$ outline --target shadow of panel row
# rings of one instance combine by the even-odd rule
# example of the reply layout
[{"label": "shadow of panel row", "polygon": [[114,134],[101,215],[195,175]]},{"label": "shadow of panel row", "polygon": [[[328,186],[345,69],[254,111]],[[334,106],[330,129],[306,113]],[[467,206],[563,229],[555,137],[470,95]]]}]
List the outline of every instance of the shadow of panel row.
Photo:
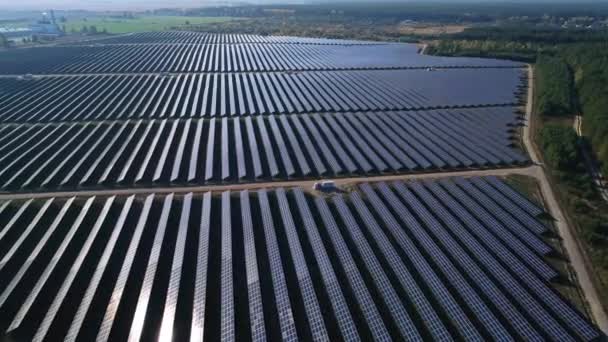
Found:
[{"label": "shadow of panel row", "polygon": [[506,68],[523,67],[523,63],[489,59],[436,57],[417,54],[418,46],[414,44],[348,44],[325,45],[303,44],[211,44],[205,43],[183,44],[168,43],[150,44],[101,44],[97,41],[84,45],[60,45],[30,49],[17,49],[0,52],[0,74],[62,74],[103,73],[199,72],[241,72],[327,70],[425,68],[434,67],[451,68],[455,67]]},{"label": "shadow of panel row", "polygon": [[512,145],[512,132],[520,122],[514,108],[488,108],[488,109],[416,112],[393,112],[262,116],[231,119],[192,120],[148,120],[36,125],[5,125],[0,132],[0,166],[0,186],[6,190],[140,185],[145,186],[161,186],[171,184],[208,184],[348,176],[374,175],[432,170],[446,170],[503,166],[527,163],[528,159]]},{"label": "shadow of panel row", "polygon": [[496,177],[420,182],[362,185],[354,192],[326,197],[313,197],[300,189],[229,193],[108,197],[31,199],[0,204],[0,330],[16,341],[133,341],[316,340],[377,341],[398,340],[511,340],[592,341],[603,337],[597,328],[550,285],[559,275],[532,246],[536,242],[551,252],[540,236],[546,229],[533,215],[541,210]]},{"label": "shadow of panel row", "polygon": [[37,77],[32,79],[0,78],[0,120],[6,122],[92,121],[122,119],[224,116],[297,113],[427,109],[497,105],[511,105],[520,103],[524,88],[525,73],[518,69],[453,69],[433,72],[417,70],[401,71],[355,71],[288,73],[205,74],[185,74],[172,76],[150,75],[125,76],[111,75],[99,75],[68,77]]},{"label": "shadow of panel row", "polygon": [[322,45],[381,45],[386,43],[355,40],[347,40],[320,38],[315,38],[284,36],[265,36],[249,34],[222,34],[201,32],[183,31],[163,31],[161,32],[143,32],[133,33],[88,41],[84,41],[93,44],[161,44],[165,43],[174,44],[299,44]]}]

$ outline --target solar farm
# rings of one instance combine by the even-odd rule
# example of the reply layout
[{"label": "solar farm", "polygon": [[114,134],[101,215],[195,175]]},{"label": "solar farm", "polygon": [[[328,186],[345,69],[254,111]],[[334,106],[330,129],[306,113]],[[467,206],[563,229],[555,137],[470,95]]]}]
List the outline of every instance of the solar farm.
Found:
[{"label": "solar farm", "polygon": [[[129,34],[67,44],[0,52],[0,332],[17,341],[290,341],[513,340],[594,341],[605,337],[588,316],[553,285],[570,281],[554,261],[565,258],[553,242],[556,232],[547,209],[498,176],[459,176],[452,174],[524,168],[532,164],[522,141],[528,80],[526,64],[492,59],[434,57],[419,54],[417,45],[346,40],[167,31]],[[311,190],[310,185],[324,179],[347,184],[330,195]]]}]

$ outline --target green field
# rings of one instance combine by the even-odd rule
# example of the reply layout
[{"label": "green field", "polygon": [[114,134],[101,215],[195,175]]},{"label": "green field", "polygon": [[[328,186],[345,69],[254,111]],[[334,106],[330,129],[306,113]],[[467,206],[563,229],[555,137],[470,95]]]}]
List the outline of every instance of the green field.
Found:
[{"label": "green field", "polygon": [[84,26],[95,26],[99,32],[105,30],[109,33],[122,33],[152,31],[160,31],[169,29],[174,26],[183,25],[187,22],[191,24],[200,24],[217,23],[235,20],[235,18],[225,17],[197,17],[175,16],[143,16],[132,19],[126,18],[94,17],[91,18],[73,19],[68,18],[65,23],[59,23],[60,27],[64,24],[67,33],[75,31],[79,33]]}]

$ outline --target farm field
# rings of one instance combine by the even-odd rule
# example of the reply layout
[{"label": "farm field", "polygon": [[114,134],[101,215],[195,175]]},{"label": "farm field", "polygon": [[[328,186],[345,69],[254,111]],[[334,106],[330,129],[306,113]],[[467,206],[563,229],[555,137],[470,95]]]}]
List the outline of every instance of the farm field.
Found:
[{"label": "farm field", "polygon": [[273,337],[381,340],[406,336],[417,339],[500,339],[508,336],[516,339],[593,340],[600,332],[549,286],[549,281],[560,275],[542,258],[553,250],[539,236],[548,230],[535,217],[544,212],[496,178],[458,178],[424,182],[365,184],[346,195],[337,195],[327,199],[311,197],[300,189],[248,192],[91,198],[52,199],[4,203],[0,208],[1,221],[9,223],[0,240],[0,307],[3,313],[2,329],[14,330],[17,336],[39,342],[45,339],[152,339],[160,335],[188,341],[189,337],[204,339]]},{"label": "farm field", "polygon": [[97,17],[93,17],[78,19],[70,19],[63,24],[66,28],[66,32],[71,32],[73,31],[80,32],[83,26],[95,26],[99,33],[105,29],[109,34],[120,34],[134,32],[141,32],[160,31],[167,30],[176,26],[184,25],[188,22],[193,25],[225,22],[238,19],[227,17],[197,17],[175,16],[142,16],[131,19],[127,18]]},{"label": "farm field", "polygon": [[[0,171],[0,299],[0,331],[16,341],[166,340],[181,341],[252,340],[570,340],[593,341],[602,337],[592,321],[551,285],[577,289],[570,274],[554,265],[568,265],[553,243],[558,240],[554,226],[543,223],[549,214],[496,177],[455,177],[449,172],[508,168],[527,169],[531,162],[521,143],[528,75],[522,63],[484,59],[431,57],[419,54],[417,45],[276,36],[224,35],[187,32],[143,32],[72,44],[0,52]],[[331,194],[300,188],[299,181],[362,179],[362,185],[348,184]],[[402,181],[369,184],[368,176],[403,176]],[[220,186],[238,185],[250,191],[219,192]],[[426,181],[404,180],[415,173],[429,173]],[[188,193],[187,186],[207,186],[209,192]]]}]

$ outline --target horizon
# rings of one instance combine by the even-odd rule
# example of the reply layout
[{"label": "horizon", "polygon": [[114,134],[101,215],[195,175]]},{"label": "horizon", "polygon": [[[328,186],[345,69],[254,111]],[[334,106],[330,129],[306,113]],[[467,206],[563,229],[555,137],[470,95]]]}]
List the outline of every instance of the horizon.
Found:
[{"label": "horizon", "polygon": [[[85,1],[73,0],[63,0],[59,1],[49,0],[23,0],[17,3],[11,2],[0,4],[0,10],[16,12],[37,11],[44,9],[51,9],[69,11],[77,11],[81,10],[88,11],[141,11],[168,8],[196,8],[225,6],[258,5],[305,5],[333,3],[337,4],[360,3],[379,3],[372,0],[334,0],[330,1],[306,0],[246,0],[210,1],[202,2],[198,0],[176,0],[172,1],[160,0],[131,0],[127,1],[115,0],[89,0]],[[412,0],[383,0],[382,3],[402,4],[444,4],[448,5],[463,4],[499,4],[504,5],[511,4],[524,5],[547,4],[582,4],[578,1],[568,0],[512,0],[508,1],[496,0],[432,0],[428,1]],[[594,1],[582,1],[587,4],[607,4],[608,0],[596,0]]]}]

